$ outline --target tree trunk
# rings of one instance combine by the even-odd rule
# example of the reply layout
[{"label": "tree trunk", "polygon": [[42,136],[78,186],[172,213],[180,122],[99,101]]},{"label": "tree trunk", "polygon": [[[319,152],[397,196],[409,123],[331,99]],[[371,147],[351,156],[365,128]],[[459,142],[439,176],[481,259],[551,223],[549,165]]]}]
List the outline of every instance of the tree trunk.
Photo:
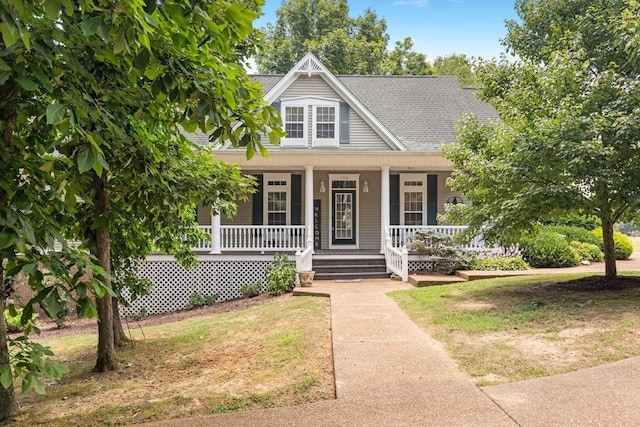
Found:
[{"label": "tree trunk", "polygon": [[613,222],[603,221],[602,225],[604,248],[605,274],[605,278],[613,278],[617,277],[616,255],[615,250],[615,246],[613,236]]},{"label": "tree trunk", "polygon": [[116,297],[112,297],[113,321],[113,326],[114,342],[115,346],[121,347],[125,345],[130,341],[125,332],[123,328],[122,323],[120,316],[118,299]]},{"label": "tree trunk", "polygon": [[[98,339],[97,358],[96,364],[93,370],[96,372],[106,372],[116,369],[113,327],[113,317],[112,298],[110,294],[106,293],[102,298],[96,298],[96,307],[98,314],[98,331],[99,335]],[[100,278],[105,287],[111,288],[111,284],[110,237],[108,229],[101,225],[96,228],[95,234],[96,240],[94,256],[97,258],[98,263],[105,271],[108,276]],[[94,184],[97,210],[100,216],[106,215],[108,199],[105,187],[106,179],[106,172],[100,177],[96,175],[94,179]]]},{"label": "tree trunk", "polygon": [[[6,389],[0,385],[0,421],[2,421],[12,417],[18,414],[19,409],[13,385]],[[7,336],[7,327],[3,317],[2,321],[0,321],[0,366],[10,363]],[[0,260],[0,287],[3,291],[0,295],[0,313],[4,313],[5,307],[5,299],[8,295],[4,286],[4,279],[3,260]]]}]

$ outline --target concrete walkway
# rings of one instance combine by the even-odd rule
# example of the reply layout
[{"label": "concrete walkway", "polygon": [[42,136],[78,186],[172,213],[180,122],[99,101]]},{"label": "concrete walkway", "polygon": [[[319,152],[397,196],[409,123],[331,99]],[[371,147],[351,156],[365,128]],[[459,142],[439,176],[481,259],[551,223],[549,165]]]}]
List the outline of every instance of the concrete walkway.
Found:
[{"label": "concrete walkway", "polygon": [[[466,375],[460,372],[439,343],[419,329],[385,293],[393,290],[410,289],[411,285],[389,280],[349,283],[317,282],[310,288],[296,288],[296,294],[322,295],[331,297],[331,316],[337,399],[299,406],[154,423],[155,426],[447,426],[619,426],[640,425],[640,357],[574,373],[503,385],[481,388],[476,387]],[[627,262],[624,269],[640,270],[640,253],[633,262]]]}]

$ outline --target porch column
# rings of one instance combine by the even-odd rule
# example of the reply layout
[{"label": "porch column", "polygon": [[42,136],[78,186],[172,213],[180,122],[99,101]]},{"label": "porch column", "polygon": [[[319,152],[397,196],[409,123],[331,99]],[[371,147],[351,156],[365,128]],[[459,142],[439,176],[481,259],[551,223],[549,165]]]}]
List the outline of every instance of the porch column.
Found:
[{"label": "porch column", "polygon": [[386,245],[385,238],[386,229],[390,224],[390,183],[389,185],[390,170],[390,166],[381,166],[381,218],[381,253],[384,254]]},{"label": "porch column", "polygon": [[314,195],[313,188],[313,166],[305,166],[305,200],[304,204],[305,208],[305,238],[307,247],[313,247],[313,236],[312,232],[313,228],[313,199]]},{"label": "porch column", "polygon": [[211,219],[212,227],[212,250],[209,252],[212,254],[221,254],[221,222],[220,215],[212,215],[212,221]]}]

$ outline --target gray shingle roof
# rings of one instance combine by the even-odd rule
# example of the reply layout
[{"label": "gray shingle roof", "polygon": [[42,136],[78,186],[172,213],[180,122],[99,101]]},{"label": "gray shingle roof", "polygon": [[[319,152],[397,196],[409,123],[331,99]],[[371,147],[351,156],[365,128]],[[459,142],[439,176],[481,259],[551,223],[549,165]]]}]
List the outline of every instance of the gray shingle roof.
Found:
[{"label": "gray shingle roof", "polygon": [[[455,77],[443,76],[339,76],[335,76],[409,151],[434,152],[440,151],[441,143],[456,142],[456,133],[454,128],[464,114],[474,114],[482,121],[498,118],[498,114],[492,106],[478,99],[470,88],[461,88]],[[260,75],[253,77],[262,83],[266,93],[283,77],[279,75]]]}]

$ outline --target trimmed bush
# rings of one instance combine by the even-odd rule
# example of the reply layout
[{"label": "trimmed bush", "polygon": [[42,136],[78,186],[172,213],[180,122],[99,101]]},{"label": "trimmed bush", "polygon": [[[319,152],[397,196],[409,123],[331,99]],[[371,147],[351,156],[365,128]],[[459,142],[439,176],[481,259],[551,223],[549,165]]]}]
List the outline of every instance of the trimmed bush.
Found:
[{"label": "trimmed bush", "polygon": [[[10,307],[4,310],[4,316],[7,326],[7,332],[20,332],[24,330],[26,326],[21,323],[21,319],[23,312],[23,308],[14,308]],[[29,323],[34,324],[38,316],[38,313],[33,313],[32,317]]]},{"label": "trimmed bush", "polygon": [[523,259],[515,257],[493,257],[491,258],[482,258],[476,259],[471,263],[470,268],[472,270],[495,271],[504,271],[527,270],[530,268]]},{"label": "trimmed bush", "polygon": [[[613,234],[616,257],[617,260],[625,260],[629,258],[633,251],[633,246],[631,240],[625,235],[619,232],[614,230]],[[599,227],[594,229],[591,233],[598,238],[598,244],[601,250],[604,251],[604,244],[602,236],[602,229],[603,228]]]},{"label": "trimmed bush", "polygon": [[295,285],[295,278],[297,273],[295,265],[292,261],[290,261],[287,255],[276,253],[274,256],[274,260],[271,266],[267,271],[267,291],[273,296],[278,296],[292,291]]},{"label": "trimmed bush", "polygon": [[550,225],[559,225],[577,227],[582,228],[588,231],[592,230],[600,225],[600,220],[595,216],[571,215],[565,218],[555,219],[551,219],[543,221],[543,224]]},{"label": "trimmed bush", "polygon": [[555,232],[564,236],[568,243],[574,241],[592,244],[598,246],[600,243],[600,239],[593,234],[588,230],[580,227],[565,225],[548,225],[540,228],[545,231]]},{"label": "trimmed bush", "polygon": [[524,259],[530,266],[538,268],[554,268],[575,266],[581,261],[580,257],[576,251],[570,246],[565,237],[557,233],[543,230],[534,236],[522,238],[519,244]]},{"label": "trimmed bush", "polygon": [[576,241],[570,242],[570,246],[575,249],[582,259],[591,262],[603,262],[603,254],[598,245]]}]

